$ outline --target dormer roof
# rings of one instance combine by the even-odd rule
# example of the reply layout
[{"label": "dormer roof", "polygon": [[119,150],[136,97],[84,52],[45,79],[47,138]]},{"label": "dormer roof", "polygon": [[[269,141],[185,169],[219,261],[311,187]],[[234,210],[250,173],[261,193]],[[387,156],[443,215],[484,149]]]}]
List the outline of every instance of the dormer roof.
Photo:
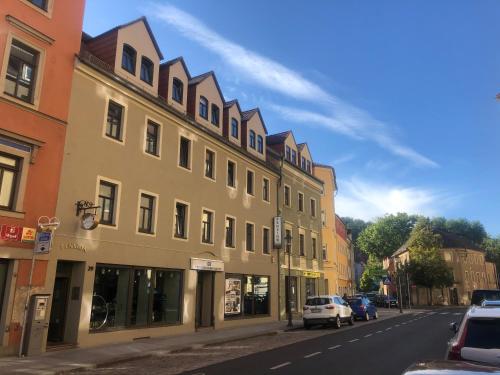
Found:
[{"label": "dormer roof", "polygon": [[241,115],[242,113],[242,112],[241,108],[237,99],[234,99],[230,101],[224,103],[224,108],[229,108],[233,106],[234,105],[236,105]]},{"label": "dormer roof", "polygon": [[224,102],[224,96],[221,90],[214,72],[210,71],[189,79],[189,86],[196,85],[200,83],[209,77],[212,76],[216,85],[218,91],[220,96]]},{"label": "dormer roof", "polygon": [[291,132],[290,130],[267,136],[266,140],[268,145],[272,145],[281,144],[285,141]]},{"label": "dormer roof", "polygon": [[186,64],[185,61],[182,56],[179,56],[179,57],[169,60],[161,64],[160,63],[160,67],[168,67],[177,63],[177,62],[181,62],[182,66],[186,73],[189,80],[191,80],[191,76],[188,69]]},{"label": "dormer roof", "polygon": [[255,114],[258,114],[260,118],[260,121],[263,127],[266,134],[267,136],[268,132],[262,116],[259,108],[258,107],[244,112],[242,114],[242,121],[247,121],[251,119]]}]

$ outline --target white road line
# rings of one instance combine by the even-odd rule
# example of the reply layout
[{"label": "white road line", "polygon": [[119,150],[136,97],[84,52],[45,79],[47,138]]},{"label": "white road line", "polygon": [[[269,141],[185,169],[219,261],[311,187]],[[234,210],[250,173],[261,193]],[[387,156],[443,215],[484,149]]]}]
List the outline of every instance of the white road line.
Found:
[{"label": "white road line", "polygon": [[462,315],[462,313],[453,313],[454,316]]},{"label": "white road line", "polygon": [[387,329],[386,327],[386,331],[388,331],[392,329],[392,327],[388,327]]},{"label": "white road line", "polygon": [[372,336],[371,332],[370,334],[365,335],[364,337],[366,338]]},{"label": "white road line", "polygon": [[448,312],[444,312],[440,313],[440,315],[446,315],[450,313]]},{"label": "white road line", "polygon": [[378,331],[375,333],[379,334],[380,333],[384,333],[382,331]]},{"label": "white road line", "polygon": [[270,370],[274,370],[287,366],[291,364],[291,362],[287,362],[280,364],[270,368]]},{"label": "white road line", "polygon": [[403,325],[404,325],[408,324],[405,322],[400,323]]},{"label": "white road line", "polygon": [[323,352],[316,352],[309,354],[303,357],[306,358],[310,358],[317,355],[321,354]]},{"label": "white road line", "polygon": [[342,346],[343,345],[336,345],[328,348],[329,350],[333,350],[338,348]]},{"label": "white road line", "polygon": [[348,342],[352,343],[357,341],[360,339],[355,338],[357,339],[353,339]]},{"label": "white road line", "polygon": [[400,324],[396,324],[395,327],[400,327]]}]

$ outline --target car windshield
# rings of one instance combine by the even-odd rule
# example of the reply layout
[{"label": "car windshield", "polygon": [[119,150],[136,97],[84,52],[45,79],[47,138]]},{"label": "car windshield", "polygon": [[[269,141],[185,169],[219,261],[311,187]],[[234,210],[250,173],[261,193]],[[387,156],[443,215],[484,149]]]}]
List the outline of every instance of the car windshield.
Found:
[{"label": "car windshield", "polygon": [[482,301],[485,300],[500,300],[500,291],[496,290],[476,290],[475,292],[474,290],[471,300],[471,304],[474,305],[481,305]]},{"label": "car windshield", "polygon": [[467,328],[464,347],[468,347],[490,349],[495,348],[500,350],[500,319],[470,319],[467,324]]},{"label": "car windshield", "polygon": [[313,298],[308,298],[306,304],[306,305],[311,306],[313,306],[326,305],[331,303],[331,300],[328,298],[315,297]]}]

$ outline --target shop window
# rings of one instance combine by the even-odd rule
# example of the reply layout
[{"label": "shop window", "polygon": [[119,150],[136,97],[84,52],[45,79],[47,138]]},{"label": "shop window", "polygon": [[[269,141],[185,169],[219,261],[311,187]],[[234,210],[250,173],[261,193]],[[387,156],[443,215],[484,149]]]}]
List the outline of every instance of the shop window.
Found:
[{"label": "shop window", "polygon": [[174,324],[181,322],[181,302],[182,278],[181,272],[177,271],[160,270],[156,270],[154,280],[152,322],[155,323]]},{"label": "shop window", "polygon": [[316,296],[316,279],[314,278],[305,278],[305,287],[306,297]]},{"label": "shop window", "polygon": [[268,315],[270,312],[270,281],[268,276],[244,275],[226,275],[225,305],[225,317],[238,316],[243,316],[248,317],[260,315]]}]

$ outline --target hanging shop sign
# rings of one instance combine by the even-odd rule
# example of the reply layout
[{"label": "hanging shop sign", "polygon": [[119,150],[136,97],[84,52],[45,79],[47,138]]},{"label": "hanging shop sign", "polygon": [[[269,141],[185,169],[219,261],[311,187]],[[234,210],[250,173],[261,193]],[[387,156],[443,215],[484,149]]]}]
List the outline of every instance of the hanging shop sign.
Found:
[{"label": "hanging shop sign", "polygon": [[227,278],[225,288],[225,315],[236,315],[241,313],[241,279],[235,278]]},{"label": "hanging shop sign", "polygon": [[0,233],[0,237],[2,240],[13,241],[20,241],[22,236],[22,232],[23,228],[18,226],[4,225],[2,225],[1,228]]},{"label": "hanging shop sign", "polygon": [[303,275],[304,277],[313,278],[319,278],[321,277],[321,273],[320,272],[308,271],[303,271]]},{"label": "hanging shop sign", "polygon": [[219,260],[204,259],[196,258],[191,258],[191,269],[194,270],[218,271],[224,271],[224,262]]},{"label": "hanging shop sign", "polygon": [[281,216],[277,216],[273,218],[273,232],[274,244],[274,248],[279,249],[282,247],[282,218]]},{"label": "hanging shop sign", "polygon": [[34,228],[24,227],[22,230],[21,242],[30,243],[31,243],[35,242],[36,236],[36,229]]}]

